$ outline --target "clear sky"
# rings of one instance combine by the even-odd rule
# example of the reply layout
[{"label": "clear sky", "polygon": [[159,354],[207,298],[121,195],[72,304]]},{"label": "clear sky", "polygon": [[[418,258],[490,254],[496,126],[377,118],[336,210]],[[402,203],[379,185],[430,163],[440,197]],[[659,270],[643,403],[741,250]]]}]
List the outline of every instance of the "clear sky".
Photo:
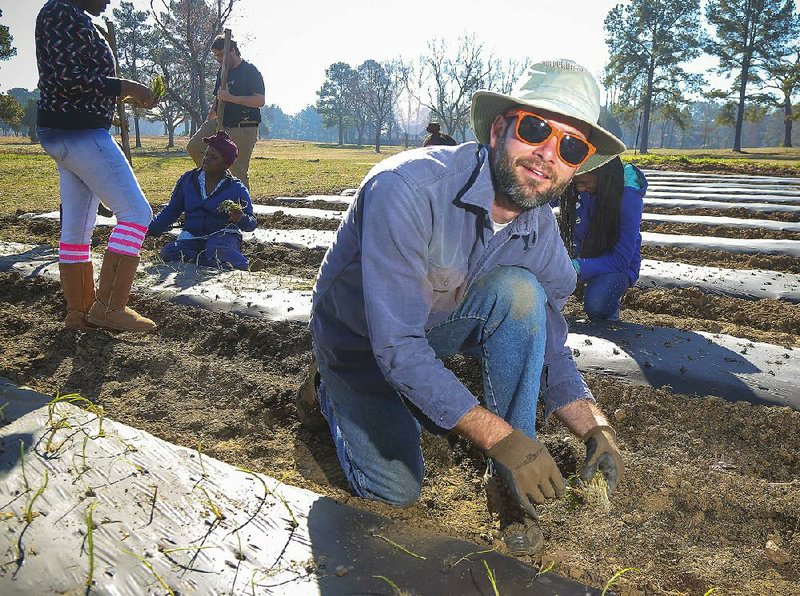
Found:
[{"label": "clear sky", "polygon": [[[229,24],[245,59],[255,64],[264,75],[267,103],[277,103],[286,113],[295,113],[316,100],[315,92],[322,84],[326,67],[337,61],[347,62],[353,67],[370,58],[380,61],[402,57],[410,60],[425,52],[427,41],[435,37],[451,40],[454,46],[460,35],[474,33],[497,57],[543,59],[572,58],[600,76],[608,57],[604,38],[603,21],[609,10],[621,0],[563,0],[555,2],[534,2],[529,0],[392,0],[238,0]],[[17,56],[0,63],[0,92],[15,87],[35,88],[37,81],[34,40],[35,17],[45,0],[0,0],[2,23],[10,27]],[[137,9],[148,10],[151,0],[132,0]],[[103,16],[112,16],[112,9],[119,6],[120,0],[112,0]],[[691,69],[698,72],[711,63],[707,58]],[[155,7],[161,6],[162,0],[154,0]]]}]

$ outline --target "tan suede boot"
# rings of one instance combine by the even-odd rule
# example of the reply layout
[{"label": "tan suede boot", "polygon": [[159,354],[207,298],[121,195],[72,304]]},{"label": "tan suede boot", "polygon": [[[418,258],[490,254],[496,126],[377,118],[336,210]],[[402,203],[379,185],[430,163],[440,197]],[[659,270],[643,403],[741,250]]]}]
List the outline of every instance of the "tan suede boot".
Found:
[{"label": "tan suede boot", "polygon": [[139,257],[126,256],[107,250],[104,256],[96,296],[96,301],[89,311],[87,318],[90,323],[107,329],[126,331],[146,332],[154,329],[156,325],[153,321],[140,315],[134,310],[127,306],[133,281],[139,262]]},{"label": "tan suede boot", "polygon": [[93,266],[91,262],[83,263],[59,263],[59,270],[62,287],[67,306],[67,315],[63,325],[67,328],[87,330],[93,328],[86,320],[86,315],[95,301],[95,289],[93,275]]}]

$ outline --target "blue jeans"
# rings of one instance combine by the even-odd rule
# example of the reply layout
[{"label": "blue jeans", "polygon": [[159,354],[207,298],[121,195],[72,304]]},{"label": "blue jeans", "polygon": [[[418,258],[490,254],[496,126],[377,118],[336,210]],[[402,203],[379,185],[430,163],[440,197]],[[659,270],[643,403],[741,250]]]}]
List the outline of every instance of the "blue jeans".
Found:
[{"label": "blue jeans", "polygon": [[63,130],[39,127],[38,132],[40,143],[47,154],[55,160],[60,175],[61,215],[61,243],[89,245],[95,224],[98,204],[100,198],[114,213],[118,222],[126,222],[148,227],[152,218],[152,210],[146,199],[124,154],[106,129]]},{"label": "blue jeans", "polygon": [[584,309],[588,317],[594,320],[606,320],[619,321],[620,305],[622,297],[630,286],[630,282],[627,273],[610,273],[599,275],[587,281],[584,294]]},{"label": "blue jeans", "polygon": [[[484,406],[530,436],[535,437],[535,419],[545,348],[546,295],[537,279],[527,270],[516,267],[497,267],[475,282],[456,311],[446,321],[427,331],[427,339],[439,359],[461,352],[480,356],[483,376]],[[363,368],[331,369],[317,354],[321,380],[319,392],[321,409],[329,424],[341,466],[354,493],[363,498],[382,501],[395,506],[407,506],[418,500],[424,472],[424,464],[420,446],[421,425],[411,406],[389,385],[372,358]]]},{"label": "blue jeans", "polygon": [[248,260],[241,252],[241,237],[237,234],[227,234],[216,234],[206,239],[200,239],[178,240],[165,245],[160,252],[162,259],[167,262],[173,261],[192,262],[202,266],[224,269],[232,268],[246,270],[248,266]]}]

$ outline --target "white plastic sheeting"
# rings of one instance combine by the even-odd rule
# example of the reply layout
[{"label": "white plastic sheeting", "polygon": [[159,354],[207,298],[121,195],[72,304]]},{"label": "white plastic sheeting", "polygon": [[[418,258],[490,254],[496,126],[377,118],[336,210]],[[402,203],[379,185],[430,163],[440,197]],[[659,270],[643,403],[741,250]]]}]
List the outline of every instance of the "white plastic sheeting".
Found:
[{"label": "white plastic sheeting", "polygon": [[741,239],[717,237],[665,234],[642,232],[642,245],[685,248],[696,250],[710,250],[741,254],[753,254],[786,255],[800,258],[800,241],[792,240],[748,239]]},{"label": "white plastic sheeting", "polygon": [[[134,281],[134,291],[159,294],[163,299],[179,304],[201,307],[212,310],[261,317],[270,320],[290,320],[307,321],[310,315],[311,297],[311,284],[310,280],[286,276],[275,276],[265,272],[223,271],[187,264],[162,264],[146,263],[140,269]],[[14,271],[26,276],[42,276],[59,280],[57,253],[49,247],[23,245],[12,243],[0,243],[0,271]],[[100,255],[94,255],[95,275],[99,275],[101,260]]]},{"label": "white plastic sheeting", "polygon": [[777,231],[794,232],[800,232],[800,222],[786,222],[773,220],[724,217],[712,216],[682,215],[675,215],[643,213],[643,221],[651,222],[696,224],[712,226],[723,226],[748,229],[761,229]]},{"label": "white plastic sheeting", "polygon": [[699,183],[719,182],[725,184],[737,183],[750,185],[755,187],[774,186],[780,187],[787,186],[792,186],[800,190],[800,179],[795,177],[764,176],[758,175],[728,174],[720,174],[700,172],[684,172],[663,170],[643,169],[644,173],[648,179],[653,181]]},{"label": "white plastic sheeting", "polygon": [[[715,250],[747,254],[787,254],[793,256],[800,256],[800,241],[759,239],[736,239],[648,233],[644,231],[641,242],[646,245],[688,247],[698,249]],[[271,213],[283,211],[287,216],[330,219],[340,219],[343,212],[303,208],[269,207]],[[263,238],[276,237],[290,238],[296,230],[258,230],[254,233],[242,235],[246,241],[253,239],[257,241]],[[335,236],[335,232],[322,230],[318,231],[303,230],[303,235],[317,247],[320,241],[326,241],[325,247],[329,246]],[[40,214],[27,214],[20,217],[51,219],[59,219],[58,211]],[[114,225],[115,219],[98,217],[97,225],[102,226]],[[729,221],[734,218],[727,218],[722,221]]]},{"label": "white plastic sheeting", "polygon": [[761,202],[800,205],[800,195],[784,195],[756,192],[750,191],[746,193],[737,194],[719,191],[712,192],[695,189],[675,189],[665,190],[648,188],[647,195],[652,198],[665,198],[699,200],[710,200],[737,203],[735,202]]},{"label": "white plastic sheeting", "polygon": [[647,326],[632,323],[616,324],[581,322],[571,322],[568,342],[580,372],[594,372],[621,378],[627,381],[655,387],[669,386],[673,392],[702,396],[717,396],[730,401],[746,401],[758,404],[787,406],[800,411],[800,392],[795,379],[800,378],[800,359],[792,348],[751,341],[726,335]]},{"label": "white plastic sheeting", "polygon": [[[84,593],[89,582],[94,594],[164,594],[169,589],[184,594],[249,594],[251,582],[258,593],[266,593],[267,586],[286,586],[282,593],[319,594],[307,518],[319,496],[301,489],[283,486],[271,477],[244,472],[192,450],[166,443],[148,434],[63,402],[50,407],[39,407],[0,429],[0,510],[3,516],[0,549],[4,564],[0,569],[0,593],[12,595]],[[9,395],[7,383],[0,402],[23,401],[26,396]]]},{"label": "white plastic sheeting", "polygon": [[766,270],[740,270],[701,266],[644,259],[641,264],[639,280],[636,285],[641,288],[656,287],[696,287],[713,294],[718,294],[747,299],[777,299],[800,304],[800,275]]},{"label": "white plastic sheeting", "polygon": [[351,195],[347,196],[335,195],[308,195],[310,196],[298,197],[275,197],[272,200],[287,202],[298,202],[302,201],[321,202],[327,202],[335,204],[340,204],[344,206],[349,206],[354,201],[355,197]]},{"label": "white plastic sheeting", "polygon": [[0,379],[0,402],[4,415],[0,424],[0,592],[5,596],[65,594],[102,594],[132,596],[147,594],[324,595],[386,593],[390,588],[380,576],[392,578],[406,593],[487,594],[492,590],[482,566],[491,565],[503,594],[535,594],[539,596],[587,596],[601,593],[551,573],[538,578],[537,569],[473,543],[451,539],[340,504],[318,494],[284,484],[268,476],[233,467],[198,451],[170,444],[147,433],[106,418],[88,402],[47,404],[51,399]]},{"label": "white plastic sheeting", "polygon": [[344,211],[335,211],[318,209],[260,205],[253,205],[253,210],[256,215],[272,215],[276,213],[281,212],[288,216],[295,217],[305,217],[312,218],[333,219],[338,220],[342,218]]},{"label": "white plastic sheeting", "polygon": [[721,210],[742,209],[753,212],[776,213],[783,213],[800,214],[800,205],[765,203],[738,203],[718,201],[693,200],[679,199],[668,199],[652,198],[645,195],[644,202],[645,208],[650,207],[656,207],[676,209],[684,208],[689,209]]}]

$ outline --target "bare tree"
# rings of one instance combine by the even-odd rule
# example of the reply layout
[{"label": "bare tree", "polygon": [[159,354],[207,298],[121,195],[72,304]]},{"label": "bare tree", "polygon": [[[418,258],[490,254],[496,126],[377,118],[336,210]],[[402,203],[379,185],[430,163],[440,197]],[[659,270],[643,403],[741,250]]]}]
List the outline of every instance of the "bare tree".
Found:
[{"label": "bare tree", "polygon": [[486,52],[482,43],[478,42],[474,34],[460,38],[453,54],[444,39],[434,39],[428,42],[428,52],[420,58],[420,69],[426,76],[420,96],[422,104],[437,118],[447,131],[464,141],[468,131],[471,97],[475,91],[483,89],[507,93],[511,91],[519,77],[529,64],[529,60],[499,59]]},{"label": "bare tree", "polygon": [[428,42],[428,53],[422,56],[422,63],[430,74],[429,83],[422,102],[451,134],[458,134],[463,142],[468,122],[470,109],[471,97],[475,90],[487,88],[487,80],[490,74],[490,60],[485,55],[483,44],[479,43],[474,35],[460,37],[455,54],[450,54],[447,42],[442,39],[435,39]]},{"label": "bare tree", "polygon": [[400,84],[397,64],[393,62],[379,63],[374,60],[367,60],[357,68],[357,99],[366,109],[371,119],[375,135],[375,152],[380,154],[381,142],[381,136],[384,130],[393,119],[393,108],[396,101]]},{"label": "bare tree", "polygon": [[148,121],[163,121],[168,138],[167,148],[173,147],[176,128],[182,123],[188,121],[190,117],[183,100],[190,92],[190,76],[182,67],[174,49],[167,46],[157,47],[153,52],[152,57],[155,72],[163,77],[166,89],[166,93],[158,105],[149,112]]},{"label": "bare tree", "polygon": [[[216,36],[222,33],[224,25],[230,16],[234,5],[239,0],[150,0],[151,13],[164,43],[168,44],[180,58],[180,63],[187,71],[189,75],[188,97],[172,97],[190,114],[192,135],[204,121],[209,111],[209,100],[217,66],[210,58],[210,48]],[[163,8],[163,12],[156,12],[156,2]]]},{"label": "bare tree", "polygon": [[406,62],[401,59],[397,65],[400,87],[395,108],[399,117],[398,122],[404,134],[404,147],[409,148],[410,136],[419,134],[424,128],[422,117],[427,121],[428,109],[424,108],[420,99],[420,95],[426,80],[427,74],[421,61],[411,62]]},{"label": "bare tree", "polygon": [[499,59],[491,59],[489,73],[486,81],[487,89],[506,94],[511,93],[520,77],[531,64],[530,58],[526,58],[521,60],[510,58],[505,60]]}]

